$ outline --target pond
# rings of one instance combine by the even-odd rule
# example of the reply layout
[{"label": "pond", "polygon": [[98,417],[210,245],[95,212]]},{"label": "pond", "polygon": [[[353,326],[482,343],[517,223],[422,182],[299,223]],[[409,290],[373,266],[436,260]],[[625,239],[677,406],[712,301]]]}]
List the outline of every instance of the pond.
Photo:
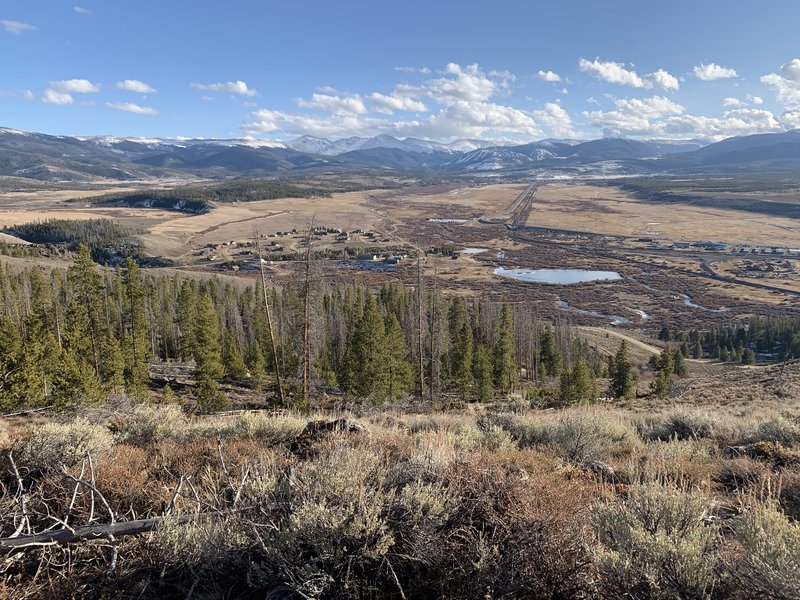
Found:
[{"label": "pond", "polygon": [[465,248],[459,251],[461,254],[470,255],[478,254],[483,253],[488,251],[489,250],[485,248],[469,247],[470,248]]},{"label": "pond", "polygon": [[443,223],[450,223],[461,224],[469,222],[469,219],[449,218],[430,218],[428,222]]},{"label": "pond", "polygon": [[596,271],[573,269],[541,269],[537,270],[496,268],[493,274],[519,281],[560,285],[567,285],[585,282],[618,280],[622,278],[619,273],[611,271]]}]

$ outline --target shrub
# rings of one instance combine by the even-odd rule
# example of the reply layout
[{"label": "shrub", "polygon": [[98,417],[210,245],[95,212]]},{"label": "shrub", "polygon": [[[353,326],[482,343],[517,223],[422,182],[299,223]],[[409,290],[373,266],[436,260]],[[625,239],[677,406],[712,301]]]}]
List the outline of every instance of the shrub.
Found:
[{"label": "shrub", "polygon": [[624,475],[624,480],[630,483],[647,483],[671,481],[693,486],[707,486],[717,473],[718,467],[708,447],[694,441],[674,439],[670,441],[658,441],[646,443],[631,456],[627,464],[617,470],[619,475]]},{"label": "shrub", "polygon": [[62,465],[69,467],[76,465],[90,453],[95,460],[107,454],[113,445],[113,437],[106,427],[93,424],[81,417],[70,423],[48,423],[36,429],[30,437],[23,441],[18,451],[20,462],[30,468],[45,471],[58,471]]},{"label": "shrub", "polygon": [[465,423],[459,427],[450,435],[456,449],[469,452],[479,450],[486,450],[494,452],[507,452],[518,448],[510,433],[498,425],[489,423],[482,423],[481,427]]},{"label": "shrub", "polygon": [[521,447],[550,445],[567,458],[579,463],[602,458],[615,447],[638,443],[638,438],[634,430],[627,424],[622,421],[605,418],[594,412],[575,411],[566,413],[557,418],[528,415],[524,416],[506,415],[499,419],[499,424],[508,431]]},{"label": "shrub", "polygon": [[309,421],[298,416],[290,415],[269,415],[261,413],[247,412],[237,417],[232,427],[232,435],[256,440],[268,445],[287,445],[294,441]]},{"label": "shrub", "polygon": [[188,420],[179,406],[173,405],[166,405],[159,407],[154,407],[146,405],[136,405],[128,415],[119,418],[116,427],[116,438],[118,443],[144,447],[159,441],[171,439],[179,439],[186,434],[188,427]]},{"label": "shrub", "polygon": [[800,598],[800,524],[790,522],[788,518],[780,512],[772,502],[745,511],[735,529],[735,538],[739,548],[727,562],[727,568],[741,598],[761,597],[766,598]]},{"label": "shrub", "polygon": [[596,560],[605,592],[612,597],[628,597],[661,599],[702,598],[715,586],[717,578],[715,572],[717,564],[716,546],[719,536],[717,527],[704,525],[707,501],[696,493],[651,484],[632,487],[626,503],[603,503],[596,506],[593,517],[599,545]]},{"label": "shrub", "polygon": [[749,437],[748,441],[753,442],[771,442],[778,443],[785,446],[792,446],[800,444],[800,419],[791,419],[784,416],[779,416],[772,419],[760,423],[755,430]]},{"label": "shrub", "polygon": [[641,428],[643,437],[655,440],[693,440],[711,437],[715,431],[716,422],[705,412],[680,410],[663,415],[660,419],[643,424]]}]

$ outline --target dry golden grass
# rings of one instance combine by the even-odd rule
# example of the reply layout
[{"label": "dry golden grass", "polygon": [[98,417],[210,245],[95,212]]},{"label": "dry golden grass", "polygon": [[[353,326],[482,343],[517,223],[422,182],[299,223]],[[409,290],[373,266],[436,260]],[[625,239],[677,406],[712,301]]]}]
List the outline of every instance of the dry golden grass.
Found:
[{"label": "dry golden grass", "polygon": [[793,219],[739,211],[708,208],[676,203],[658,203],[637,199],[620,189],[587,185],[550,184],[539,188],[533,203],[533,209],[527,224],[531,226],[560,228],[611,235],[654,237],[654,239],[675,241],[712,240],[733,244],[774,245],[800,247],[800,223]]}]

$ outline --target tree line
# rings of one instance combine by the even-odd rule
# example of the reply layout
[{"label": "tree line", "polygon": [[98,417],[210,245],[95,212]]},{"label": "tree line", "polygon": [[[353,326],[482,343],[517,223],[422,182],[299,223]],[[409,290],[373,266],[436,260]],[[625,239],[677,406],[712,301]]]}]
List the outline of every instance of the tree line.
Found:
[{"label": "tree line", "polygon": [[48,272],[36,267],[16,271],[0,265],[0,404],[4,409],[99,402],[110,393],[123,392],[145,399],[157,385],[150,373],[154,364],[191,366],[195,399],[202,410],[222,409],[228,403],[219,386],[229,383],[259,391],[267,401],[302,407],[320,393],[340,394],[350,400],[380,404],[413,397],[436,402],[442,400],[485,401],[529,387],[560,387],[563,403],[596,400],[595,379],[611,374],[608,361],[565,325],[539,322],[525,304],[504,304],[444,295],[420,273],[418,285],[388,284],[376,291],[361,285],[330,284],[309,280],[286,286],[269,285],[268,281],[201,279],[143,273],[133,259],[114,269],[100,269],[93,261],[88,246],[80,245],[73,266]]}]

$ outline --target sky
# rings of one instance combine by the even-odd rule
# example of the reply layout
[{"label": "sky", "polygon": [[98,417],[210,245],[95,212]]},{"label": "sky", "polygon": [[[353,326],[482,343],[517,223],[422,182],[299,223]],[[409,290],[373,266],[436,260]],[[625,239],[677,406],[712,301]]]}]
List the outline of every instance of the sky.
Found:
[{"label": "sky", "polygon": [[293,139],[305,135],[335,138],[384,134],[448,142],[460,138],[524,141],[546,138],[721,139],[729,136],[800,129],[800,1],[749,2],[736,0],[604,1],[464,0],[456,1],[265,0],[1,0],[0,5],[0,126],[58,135],[106,135],[132,137]]}]

